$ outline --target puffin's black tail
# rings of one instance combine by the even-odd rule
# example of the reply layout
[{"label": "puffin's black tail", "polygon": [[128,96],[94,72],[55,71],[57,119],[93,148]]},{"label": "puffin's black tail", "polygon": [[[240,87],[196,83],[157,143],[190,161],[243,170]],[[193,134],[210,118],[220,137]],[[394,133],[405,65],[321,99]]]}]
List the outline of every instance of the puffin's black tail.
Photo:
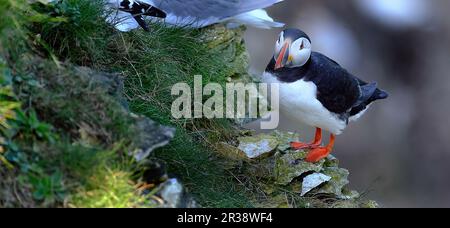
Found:
[{"label": "puffin's black tail", "polygon": [[360,97],[353,107],[350,112],[350,116],[352,116],[356,115],[367,108],[368,105],[377,100],[380,100],[385,99],[389,97],[388,93],[378,88],[377,87],[377,83],[372,83],[368,84],[362,81],[360,81],[361,94]]},{"label": "puffin's black tail", "polygon": [[377,100],[381,100],[386,99],[389,97],[389,94],[386,92],[382,90],[377,88],[373,94],[368,101],[369,101],[368,104],[369,104]]}]

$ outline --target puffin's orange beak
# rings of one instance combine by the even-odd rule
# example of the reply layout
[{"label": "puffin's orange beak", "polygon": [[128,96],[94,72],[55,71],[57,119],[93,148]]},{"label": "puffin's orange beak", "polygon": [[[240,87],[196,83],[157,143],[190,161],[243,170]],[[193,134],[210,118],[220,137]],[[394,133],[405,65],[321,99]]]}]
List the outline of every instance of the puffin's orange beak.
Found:
[{"label": "puffin's orange beak", "polygon": [[289,42],[285,41],[285,42],[281,51],[276,60],[275,69],[276,70],[281,68],[284,67],[287,59],[288,58],[284,58],[286,57],[286,53],[288,53],[288,51],[290,44]]}]

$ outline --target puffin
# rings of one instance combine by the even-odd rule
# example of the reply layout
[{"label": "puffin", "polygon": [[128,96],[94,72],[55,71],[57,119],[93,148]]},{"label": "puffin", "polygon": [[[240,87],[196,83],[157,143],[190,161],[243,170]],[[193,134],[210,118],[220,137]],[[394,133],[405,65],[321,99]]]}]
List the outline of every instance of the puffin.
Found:
[{"label": "puffin", "polygon": [[167,13],[165,21],[166,24],[178,27],[202,28],[213,24],[224,23],[231,29],[240,25],[247,25],[258,28],[267,29],[283,27],[284,23],[275,22],[264,9],[278,3],[282,2],[284,0],[141,0],[141,1],[156,7]]},{"label": "puffin", "polygon": [[[279,110],[295,123],[302,123],[316,128],[314,140],[310,143],[298,142],[291,142],[291,148],[295,150],[310,150],[305,159],[309,163],[316,163],[329,156],[333,149],[336,136],[342,134],[349,124],[359,119],[375,101],[388,98],[388,93],[379,88],[376,82],[368,83],[358,78],[350,73],[335,61],[320,53],[312,51],[312,41],[306,33],[298,29],[286,29],[280,33],[275,45],[274,55],[262,76],[262,82],[279,85]],[[322,146],[322,129],[330,133],[330,140],[326,146]]]}]

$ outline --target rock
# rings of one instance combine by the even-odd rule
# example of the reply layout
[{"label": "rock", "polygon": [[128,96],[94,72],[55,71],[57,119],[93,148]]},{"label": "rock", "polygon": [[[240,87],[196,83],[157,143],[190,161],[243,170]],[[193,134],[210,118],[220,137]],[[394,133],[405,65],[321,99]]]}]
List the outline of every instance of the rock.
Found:
[{"label": "rock", "polygon": [[183,187],[180,182],[176,179],[170,179],[164,183],[162,188],[159,194],[164,201],[165,203],[165,207],[173,208],[177,208],[181,204],[182,198],[184,191]]},{"label": "rock", "polygon": [[333,167],[327,167],[321,172],[324,174],[331,177],[331,180],[326,184],[319,189],[316,193],[321,194],[332,194],[336,196],[337,198],[342,199],[347,199],[350,197],[345,195],[344,195],[343,191],[344,187],[348,185],[349,183],[348,179],[349,171],[345,169]]},{"label": "rock", "polygon": [[317,187],[318,187],[324,183],[325,183],[331,180],[331,177],[320,173],[314,173],[307,176],[303,179],[302,185],[302,189],[301,196],[304,196],[312,190]]},{"label": "rock", "polygon": [[239,144],[238,148],[245,153],[248,158],[252,159],[265,157],[269,156],[270,153],[274,152],[278,145],[278,142],[276,138],[272,136],[264,134],[261,134],[256,136],[250,137],[242,137],[238,138]]},{"label": "rock", "polygon": [[252,82],[251,77],[248,73],[250,58],[245,46],[244,35],[246,28],[242,26],[242,27],[235,29],[228,29],[223,25],[218,24],[218,25],[211,26],[204,29],[204,35],[202,39],[207,45],[209,49],[218,51],[224,59],[229,62],[229,69],[230,71],[228,75],[231,76],[233,81],[237,81]]},{"label": "rock", "polygon": [[262,179],[271,184],[271,185],[275,185],[273,183],[276,176],[275,171],[275,157],[269,157],[267,158],[261,159],[253,161],[254,162],[245,163],[243,168],[241,168],[241,171],[247,176],[253,177],[258,179]]},{"label": "rock", "polygon": [[[216,52],[220,54],[222,60],[227,63],[227,67],[222,70],[225,71],[226,78],[223,79],[231,83],[248,83],[253,82],[253,77],[249,74],[250,58],[245,45],[244,34],[246,29],[244,26],[234,29],[227,29],[224,25],[218,24],[217,25],[209,26],[202,29],[203,34],[200,39],[203,41],[212,52]],[[234,121],[237,125],[242,126],[256,120],[251,118],[235,118]],[[248,98],[247,96],[246,107],[248,107]],[[246,115],[249,115],[248,110],[246,110]]]},{"label": "rock", "polygon": [[[134,124],[136,132],[135,131],[134,145],[137,149],[131,153],[138,162],[139,162],[148,157],[152,151],[160,147],[167,145],[174,136],[175,129],[173,128],[162,126],[151,120],[145,117],[134,116],[136,120]],[[108,73],[96,71],[86,67],[74,67],[75,71],[81,76],[85,77],[90,82],[90,86],[101,88],[105,90],[109,95],[113,97],[128,111],[128,103],[123,96],[124,92],[124,83],[123,78],[120,74],[114,73]]]},{"label": "rock", "polygon": [[162,207],[167,208],[194,208],[198,207],[198,206],[195,201],[191,197],[186,194],[184,188],[180,182],[176,179],[174,178],[168,180],[162,185],[161,189],[158,194],[162,199],[164,201],[164,205],[161,205]]},{"label": "rock", "polygon": [[243,151],[229,144],[221,142],[222,143],[217,143],[215,147],[217,152],[218,152],[220,157],[224,159],[221,163],[225,169],[230,170],[234,169],[238,167],[242,167],[243,162],[250,162],[250,160]]},{"label": "rock", "polygon": [[310,172],[321,172],[324,162],[324,161],[319,162],[314,164],[304,161],[306,156],[307,152],[290,152],[276,159],[275,172],[276,183],[280,185],[287,185],[291,183],[295,178],[299,177],[304,174]]},{"label": "rock", "polygon": [[[295,151],[290,148],[290,142],[298,140],[299,136],[297,133],[275,131],[269,134],[260,134],[254,136],[252,131],[242,131],[239,135],[244,136],[237,138],[237,142],[223,143],[218,143],[217,150],[219,153],[229,164],[228,168],[245,176],[258,181],[257,185],[267,198],[263,201],[257,204],[262,207],[377,207],[376,203],[367,202],[362,200],[358,192],[347,189],[349,172],[345,169],[339,168],[339,160],[331,155],[316,164],[309,163],[304,160],[309,151]],[[328,200],[321,199],[320,195],[326,195]],[[287,198],[287,194],[294,198]],[[309,194],[311,197],[304,197]],[[238,143],[238,146],[232,146]]]},{"label": "rock", "polygon": [[368,201],[367,201],[361,204],[360,206],[363,208],[378,208],[380,207],[377,202],[370,200]]},{"label": "rock", "polygon": [[326,159],[324,165],[324,167],[337,167],[335,168],[339,167],[339,160],[335,157],[333,155],[329,155]]},{"label": "rock", "polygon": [[248,157],[244,151],[229,144],[221,142],[216,145],[217,151],[220,155],[226,159],[233,161],[239,161],[248,160]]},{"label": "rock", "polygon": [[345,186],[342,190],[342,195],[341,199],[356,199],[360,197],[360,195],[357,191],[351,190],[350,190],[346,187]]},{"label": "rock", "polygon": [[162,126],[151,120],[145,117],[138,117],[135,124],[136,131],[136,135],[134,139],[134,144],[136,149],[129,154],[134,157],[138,162],[142,161],[150,155],[152,151],[163,146],[167,145],[174,136],[175,132],[175,129],[170,127]]},{"label": "rock", "polygon": [[90,68],[86,67],[75,67],[75,71],[78,72],[78,75],[89,78],[91,86],[98,87],[105,89],[107,93],[113,97],[122,104],[124,108],[128,110],[128,104],[126,100],[123,96],[124,92],[124,86],[123,75],[116,73],[110,73],[95,71]]},{"label": "rock", "polygon": [[299,134],[290,132],[274,131],[272,134],[276,139],[279,145],[278,144],[278,149],[282,152],[284,152],[290,149],[290,143],[298,140],[300,136]]}]

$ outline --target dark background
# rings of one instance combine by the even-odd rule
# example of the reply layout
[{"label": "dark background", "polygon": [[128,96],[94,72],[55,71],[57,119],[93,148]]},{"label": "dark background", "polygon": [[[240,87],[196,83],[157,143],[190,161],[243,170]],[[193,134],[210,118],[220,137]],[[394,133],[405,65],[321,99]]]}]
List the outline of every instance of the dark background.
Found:
[{"label": "dark background", "polygon": [[[367,81],[377,81],[380,87],[388,91],[391,95],[388,100],[381,101],[372,106],[368,113],[356,123],[352,123],[343,135],[338,137],[334,155],[340,159],[341,166],[350,170],[351,187],[361,192],[368,193],[368,197],[377,200],[382,207],[450,207],[450,73],[450,1],[446,0],[313,0],[286,0],[268,10],[276,20],[286,23],[288,27],[295,27],[304,30],[312,39],[313,50],[321,52],[334,59],[354,74]],[[246,40],[252,59],[252,71],[256,74],[261,74],[273,54],[275,41],[280,30],[263,30],[248,28]],[[294,130],[300,132],[305,142],[313,137],[313,128],[298,125]]]}]

